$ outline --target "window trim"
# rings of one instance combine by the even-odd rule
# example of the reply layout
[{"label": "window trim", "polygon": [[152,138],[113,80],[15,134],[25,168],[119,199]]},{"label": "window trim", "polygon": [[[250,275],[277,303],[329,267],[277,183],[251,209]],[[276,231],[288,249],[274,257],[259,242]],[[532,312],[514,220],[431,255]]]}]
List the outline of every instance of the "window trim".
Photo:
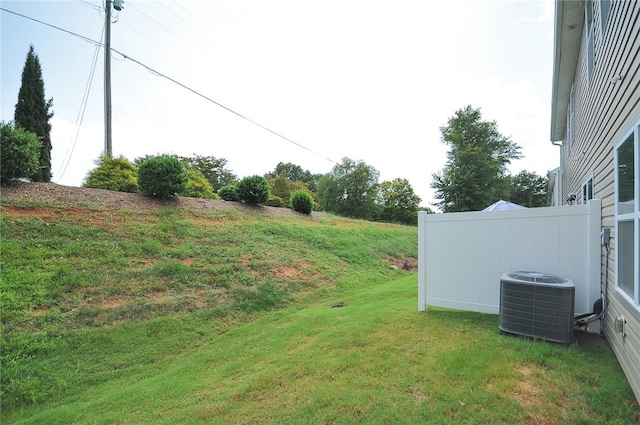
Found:
[{"label": "window trim", "polygon": [[574,141],[575,135],[575,88],[573,84],[572,85],[570,93],[569,104],[567,110],[567,130],[566,128],[567,148],[568,152],[570,152]]},{"label": "window trim", "polygon": [[[618,142],[614,146],[614,199],[615,221],[615,231],[617,236],[615,239],[615,287],[618,294],[619,294],[637,310],[640,311],[640,119],[638,119],[629,130],[625,132]],[[619,212],[619,149],[632,136],[634,151],[633,155],[634,163],[634,170],[633,174],[634,182],[634,199],[632,212]],[[619,280],[621,273],[621,249],[620,222],[631,222],[634,224],[633,239],[634,254],[631,258],[633,270],[633,295],[626,292],[621,286]]]},{"label": "window trim", "polygon": [[603,39],[605,34],[608,23],[608,17],[611,9],[611,5],[612,1],[610,0],[598,0],[599,18],[599,33],[600,39]]},{"label": "window trim", "polygon": [[[586,204],[589,200],[594,199],[595,191],[594,176],[593,172],[589,174],[583,181],[581,185],[581,203]],[[589,198],[589,183],[591,183],[591,195]]]},{"label": "window trim", "polygon": [[587,0],[585,4],[585,26],[586,53],[586,63],[587,85],[588,87],[591,81],[595,62],[595,21],[594,0]]}]

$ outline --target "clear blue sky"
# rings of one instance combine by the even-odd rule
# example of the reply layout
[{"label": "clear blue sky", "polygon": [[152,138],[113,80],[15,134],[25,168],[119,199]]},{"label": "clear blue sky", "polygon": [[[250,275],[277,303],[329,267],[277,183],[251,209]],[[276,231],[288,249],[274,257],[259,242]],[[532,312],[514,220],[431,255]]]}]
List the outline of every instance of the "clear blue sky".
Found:
[{"label": "clear blue sky", "polygon": [[[524,158],[512,164],[511,172],[527,169],[542,175],[559,164],[558,150],[549,141],[553,39],[553,1],[490,1],[328,0],[320,2],[293,0],[233,0],[221,1],[131,0],[112,18],[112,47],[307,148],[283,140],[117,54],[112,54],[113,154],[131,159],[150,154],[207,155],[228,159],[228,168],[240,177],[272,171],[278,162],[292,162],[314,173],[326,173],[344,157],[361,160],[381,172],[381,181],[406,177],[427,207],[433,200],[430,175],[444,167],[446,147],[441,143],[439,130],[457,110],[469,104],[481,108],[485,120],[496,120],[499,130],[523,148]],[[103,93],[104,60],[102,48],[98,50],[97,64],[81,128],[76,127],[97,47],[82,39],[0,10],[1,86],[0,120],[12,120],[27,50],[32,43],[41,63],[47,98],[53,97],[52,142],[53,182],[78,187],[104,148]],[[100,41],[104,22],[103,2],[95,0],[43,1],[2,1],[1,7]]]}]

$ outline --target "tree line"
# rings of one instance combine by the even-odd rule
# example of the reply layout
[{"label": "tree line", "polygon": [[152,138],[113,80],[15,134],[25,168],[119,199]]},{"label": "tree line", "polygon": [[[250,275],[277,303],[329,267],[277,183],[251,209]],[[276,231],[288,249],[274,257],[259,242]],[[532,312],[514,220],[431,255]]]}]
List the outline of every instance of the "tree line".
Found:
[{"label": "tree line", "polygon": [[480,110],[469,105],[455,112],[446,125],[440,128],[442,142],[449,146],[446,163],[442,171],[432,174],[431,186],[435,191],[437,201],[434,205],[444,212],[478,211],[502,199],[527,207],[539,207],[547,205],[547,178],[525,170],[511,177],[507,168],[513,159],[522,159],[521,147],[499,132],[495,121],[484,121]]},{"label": "tree line", "polygon": [[[138,192],[163,198],[172,197],[176,195],[264,204],[277,207],[297,207],[303,211],[320,210],[351,218],[416,225],[419,210],[433,211],[429,208],[423,208],[409,181],[401,178],[379,182],[380,173],[372,166],[362,161],[345,157],[326,174],[314,174],[296,164],[279,162],[272,171],[262,176],[238,177],[229,169],[227,159],[195,154],[189,157],[159,154],[137,158],[132,162],[123,157],[114,158],[102,156],[96,160],[96,167],[90,171],[83,182],[83,186],[128,192]],[[498,131],[496,122],[483,121],[480,110],[468,106],[457,111],[440,130],[442,142],[449,146],[446,163],[441,171],[432,175],[431,185],[438,201],[431,205],[443,212],[470,211],[480,210],[501,198],[528,207],[546,206],[546,178],[524,170],[513,177],[507,173],[507,166],[512,160],[521,158],[521,148]],[[45,100],[41,66],[31,45],[25,63],[13,123],[0,123],[1,162],[0,167],[0,182],[4,184],[15,179],[25,178],[34,181],[50,182],[51,176],[51,143],[50,136],[53,99]]]}]

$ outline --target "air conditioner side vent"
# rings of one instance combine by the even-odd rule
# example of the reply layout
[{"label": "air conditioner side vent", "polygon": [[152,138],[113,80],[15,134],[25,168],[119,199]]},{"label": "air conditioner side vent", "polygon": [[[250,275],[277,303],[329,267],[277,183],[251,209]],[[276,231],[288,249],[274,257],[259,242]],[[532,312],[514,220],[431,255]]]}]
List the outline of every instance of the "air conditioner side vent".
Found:
[{"label": "air conditioner side vent", "polygon": [[573,341],[573,326],[575,287],[572,281],[557,276],[533,272],[516,272],[502,275],[500,282],[500,300],[499,329],[503,332],[567,344]]}]

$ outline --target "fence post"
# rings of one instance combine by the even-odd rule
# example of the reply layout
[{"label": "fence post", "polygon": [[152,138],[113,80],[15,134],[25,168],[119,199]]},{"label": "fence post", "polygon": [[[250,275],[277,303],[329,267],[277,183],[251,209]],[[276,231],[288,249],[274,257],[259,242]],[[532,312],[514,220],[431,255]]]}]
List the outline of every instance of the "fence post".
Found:
[{"label": "fence post", "polygon": [[426,311],[427,309],[426,303],[427,295],[427,252],[426,245],[427,219],[426,221],[427,212],[421,210],[418,214],[418,275],[419,279],[418,284],[418,311]]}]

